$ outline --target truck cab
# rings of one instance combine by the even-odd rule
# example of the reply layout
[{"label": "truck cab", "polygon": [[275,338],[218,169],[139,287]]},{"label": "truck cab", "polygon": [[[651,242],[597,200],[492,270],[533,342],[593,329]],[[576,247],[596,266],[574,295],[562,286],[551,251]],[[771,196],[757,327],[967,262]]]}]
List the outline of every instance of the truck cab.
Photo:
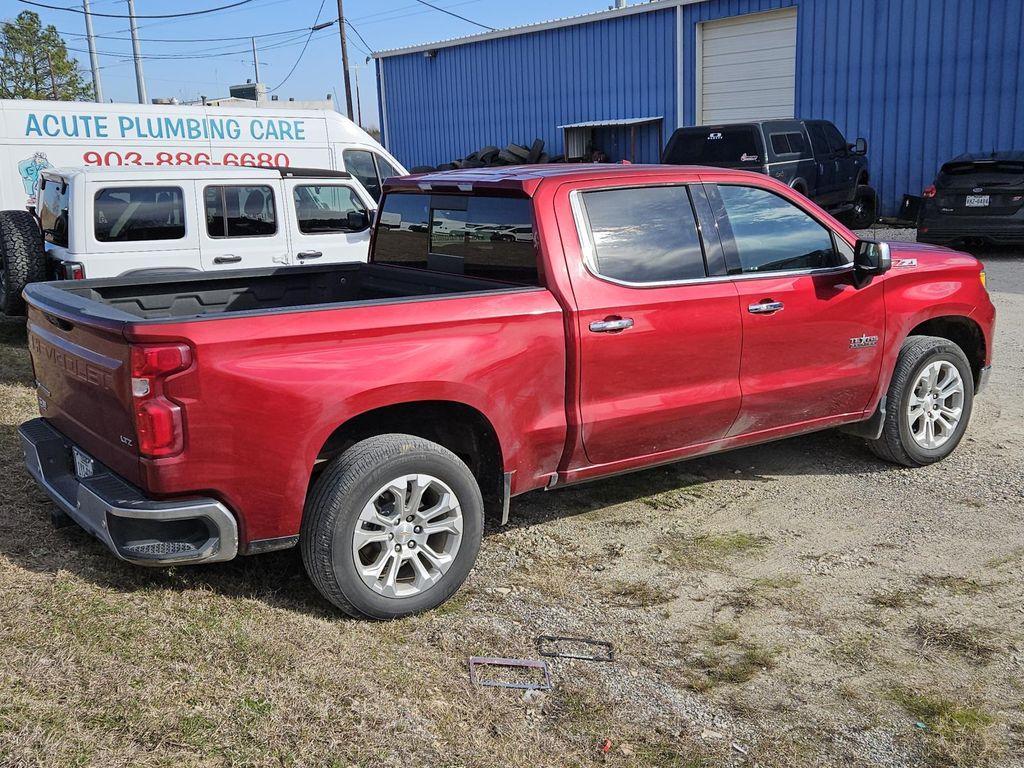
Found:
[{"label": "truck cab", "polygon": [[254,168],[111,169],[83,168],[46,170],[40,174],[37,210],[45,253],[35,255],[46,260],[46,272],[52,279],[77,279],[175,271],[196,272],[366,260],[375,201],[360,182],[344,171]]},{"label": "truck cab", "polygon": [[876,194],[869,184],[867,141],[860,137],[851,145],[831,121],[787,119],[679,128],[670,137],[663,156],[665,163],[711,166],[763,173],[803,194],[833,214],[842,215],[853,229],[869,227],[873,222],[877,211]]}]

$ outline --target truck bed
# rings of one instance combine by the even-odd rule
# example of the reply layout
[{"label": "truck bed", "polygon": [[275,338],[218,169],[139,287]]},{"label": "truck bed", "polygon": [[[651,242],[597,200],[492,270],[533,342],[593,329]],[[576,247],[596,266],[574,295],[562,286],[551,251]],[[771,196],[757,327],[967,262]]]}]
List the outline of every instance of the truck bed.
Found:
[{"label": "truck bed", "polygon": [[332,306],[345,303],[368,303],[510,289],[514,287],[506,283],[452,274],[384,265],[353,263],[316,266],[200,273],[149,274],[79,282],[65,281],[30,285],[25,292],[36,305],[48,310],[82,312],[111,322],[178,320],[242,313],[260,313]]}]

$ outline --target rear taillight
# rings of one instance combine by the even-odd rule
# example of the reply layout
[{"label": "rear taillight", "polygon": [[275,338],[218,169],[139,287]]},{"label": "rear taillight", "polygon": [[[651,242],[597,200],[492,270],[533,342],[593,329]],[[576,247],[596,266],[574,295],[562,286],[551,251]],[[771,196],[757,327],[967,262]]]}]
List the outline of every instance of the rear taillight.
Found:
[{"label": "rear taillight", "polygon": [[181,406],[165,395],[165,384],[167,378],[188,368],[192,362],[192,351],[186,344],[167,344],[163,345],[132,345],[131,350],[131,379],[137,440],[140,454],[147,457],[156,458],[171,456],[181,452],[184,446],[183,416]]},{"label": "rear taillight", "polygon": [[924,189],[922,195],[925,198],[934,198],[937,191],[935,185],[930,185]]},{"label": "rear taillight", "polygon": [[84,265],[78,262],[61,262],[60,269],[62,275],[62,279],[69,280],[83,280],[86,278]]}]

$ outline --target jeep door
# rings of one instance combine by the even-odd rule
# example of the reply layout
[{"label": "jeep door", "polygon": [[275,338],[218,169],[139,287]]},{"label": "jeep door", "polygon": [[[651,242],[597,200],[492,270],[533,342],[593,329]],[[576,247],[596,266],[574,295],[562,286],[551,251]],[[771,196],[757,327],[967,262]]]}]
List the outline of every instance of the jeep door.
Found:
[{"label": "jeep door", "polygon": [[[375,203],[358,182],[347,179],[317,179],[289,178],[284,181],[285,195],[288,200],[288,227],[290,236],[292,264],[298,264],[367,261]],[[352,219],[361,217],[363,222],[357,223]]]},{"label": "jeep door", "polygon": [[254,180],[241,182],[213,182],[199,185],[202,191],[199,200],[203,217],[200,234],[203,270],[214,270],[273,267],[289,264],[288,234],[283,219],[283,206],[281,181]]}]

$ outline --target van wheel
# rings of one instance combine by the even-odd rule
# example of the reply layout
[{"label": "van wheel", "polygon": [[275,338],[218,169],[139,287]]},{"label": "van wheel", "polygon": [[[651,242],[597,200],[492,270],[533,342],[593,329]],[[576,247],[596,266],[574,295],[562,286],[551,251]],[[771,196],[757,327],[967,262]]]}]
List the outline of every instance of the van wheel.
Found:
[{"label": "van wheel", "polygon": [[877,195],[871,186],[861,185],[857,187],[852,208],[848,216],[850,229],[867,229],[875,222],[877,215]]},{"label": "van wheel", "polygon": [[314,485],[307,502],[300,535],[303,562],[312,582],[326,599],[349,615],[380,619],[391,619],[431,609],[448,599],[461,586],[475,562],[481,541],[484,508],[479,486],[466,464],[446,448],[415,436],[389,434],[360,441],[330,463]]},{"label": "van wheel", "polygon": [[887,410],[881,438],[868,442],[873,452],[883,460],[911,467],[919,467],[942,460],[953,452],[965,433],[972,411],[974,392],[974,382],[970,364],[959,346],[943,338],[924,336],[911,336],[902,345],[887,397]]},{"label": "van wheel", "polygon": [[46,277],[46,257],[41,233],[35,218],[27,211],[8,210],[0,212],[0,312],[8,316],[23,316],[25,311],[25,305],[21,293],[29,283],[45,281]]}]

